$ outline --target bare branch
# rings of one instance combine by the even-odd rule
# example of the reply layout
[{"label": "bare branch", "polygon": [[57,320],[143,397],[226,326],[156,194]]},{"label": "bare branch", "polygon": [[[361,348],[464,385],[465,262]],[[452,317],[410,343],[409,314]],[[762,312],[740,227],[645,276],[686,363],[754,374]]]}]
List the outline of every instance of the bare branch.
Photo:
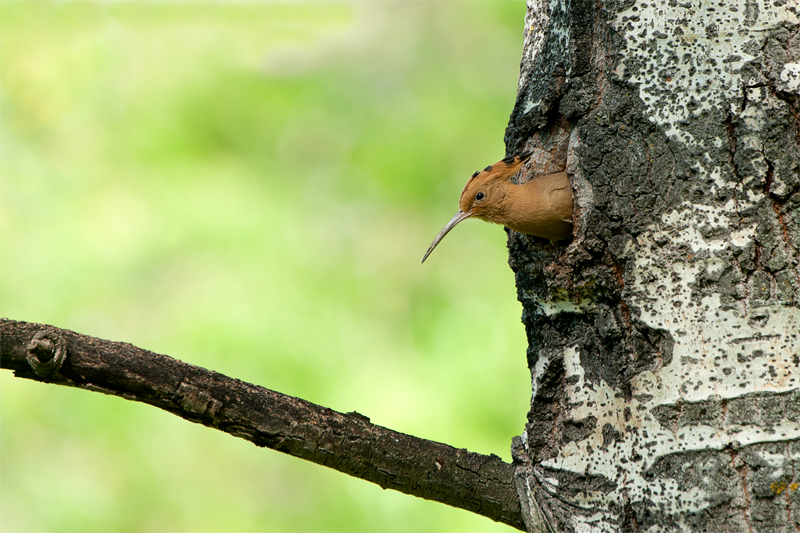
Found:
[{"label": "bare branch", "polygon": [[17,377],[93,390],[153,405],[188,420],[218,429],[262,446],[317,463],[388,488],[470,511],[525,531],[514,481],[514,467],[494,455],[487,456],[397,432],[370,423],[368,418],[357,413],[343,414],[298,398],[285,395],[124,343],[108,341],[45,325],[2,319],[0,323],[0,367],[13,370]]}]

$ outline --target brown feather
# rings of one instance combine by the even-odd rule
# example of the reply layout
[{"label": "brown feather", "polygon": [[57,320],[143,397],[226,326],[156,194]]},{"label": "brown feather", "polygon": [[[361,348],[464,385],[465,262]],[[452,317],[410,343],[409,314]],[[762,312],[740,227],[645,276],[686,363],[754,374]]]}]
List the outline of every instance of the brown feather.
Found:
[{"label": "brown feather", "polygon": [[[530,157],[530,152],[520,156],[505,159],[491,166],[492,170],[479,173],[468,181],[461,195],[459,208],[463,212],[470,212],[472,216],[486,221],[504,225],[516,231],[553,240],[567,239],[572,234],[572,192],[569,180],[565,172],[543,176],[520,185],[514,184],[510,180],[521,168],[525,161]],[[479,200],[478,193],[483,193],[483,198]]]},{"label": "brown feather", "polygon": [[572,237],[572,225],[573,201],[571,184],[566,172],[542,176],[522,184],[514,184],[511,179],[531,156],[531,151],[514,157],[507,157],[472,176],[465,185],[459,201],[459,211],[434,240],[424,257],[423,262],[437,245],[452,228],[466,218],[475,217],[485,221],[504,225],[515,231],[556,241]]}]

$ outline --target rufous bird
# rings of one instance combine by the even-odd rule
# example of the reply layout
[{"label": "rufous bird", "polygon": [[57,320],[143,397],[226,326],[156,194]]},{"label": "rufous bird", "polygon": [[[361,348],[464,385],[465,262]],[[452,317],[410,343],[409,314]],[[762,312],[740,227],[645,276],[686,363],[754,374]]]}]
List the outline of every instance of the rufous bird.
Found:
[{"label": "rufous bird", "polygon": [[566,239],[572,236],[573,199],[571,185],[566,172],[545,175],[521,184],[514,184],[511,179],[531,156],[531,151],[517,156],[510,156],[473,174],[464,187],[459,200],[459,210],[434,239],[423,258],[423,263],[442,239],[460,222],[471,217],[506,226],[514,231],[555,241]]}]

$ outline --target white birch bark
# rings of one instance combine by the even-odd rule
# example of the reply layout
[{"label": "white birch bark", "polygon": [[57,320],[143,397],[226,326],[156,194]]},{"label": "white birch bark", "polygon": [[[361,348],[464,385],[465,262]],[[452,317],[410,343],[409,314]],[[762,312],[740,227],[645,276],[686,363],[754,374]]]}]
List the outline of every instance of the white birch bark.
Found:
[{"label": "white birch bark", "polygon": [[531,530],[582,531],[800,531],[800,90],[800,4],[795,0],[668,0],[603,2],[529,0],[518,99],[506,136],[511,153],[528,147],[538,151],[530,175],[566,169],[572,179],[577,201],[575,241],[565,247],[553,247],[510,232],[509,245],[530,342],[529,357],[533,393],[528,425],[515,445],[519,490]]}]

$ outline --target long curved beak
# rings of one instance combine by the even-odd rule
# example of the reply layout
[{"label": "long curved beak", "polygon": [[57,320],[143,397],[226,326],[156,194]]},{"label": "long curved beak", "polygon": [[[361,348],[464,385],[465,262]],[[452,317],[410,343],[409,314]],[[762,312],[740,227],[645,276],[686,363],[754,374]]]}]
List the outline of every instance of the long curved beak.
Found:
[{"label": "long curved beak", "polygon": [[459,223],[473,214],[470,212],[464,212],[459,210],[453,217],[444,227],[435,238],[422,259],[422,263],[423,263],[443,238]]}]

